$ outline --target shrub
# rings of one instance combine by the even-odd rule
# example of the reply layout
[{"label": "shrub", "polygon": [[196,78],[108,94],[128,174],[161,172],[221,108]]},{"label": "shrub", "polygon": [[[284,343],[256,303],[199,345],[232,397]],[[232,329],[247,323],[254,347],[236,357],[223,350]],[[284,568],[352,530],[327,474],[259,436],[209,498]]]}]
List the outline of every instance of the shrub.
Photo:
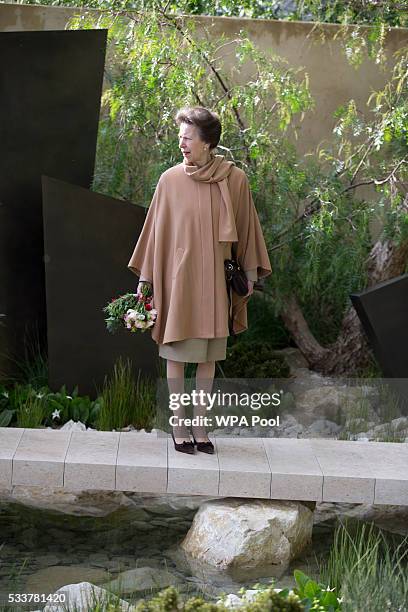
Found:
[{"label": "shrub", "polygon": [[270,588],[257,595],[254,601],[249,602],[240,608],[240,612],[303,612],[305,609],[297,595],[290,593],[287,589],[277,592]]},{"label": "shrub", "polygon": [[[177,610],[184,612],[226,612],[228,609],[221,603],[215,603],[207,602],[200,597],[194,597],[184,602],[181,602],[177,591],[174,587],[169,587],[148,601],[143,600],[138,602],[135,608],[135,612],[173,612]],[[240,607],[240,611],[245,612],[303,612],[305,609],[296,595],[290,593],[287,589],[280,592],[275,592],[271,587],[259,593],[256,597],[254,601],[247,603]]]},{"label": "shrub", "polygon": [[243,341],[238,341],[232,346],[227,348],[227,358],[221,365],[222,370],[226,378],[287,378],[290,374],[290,369],[284,358],[275,352],[268,343],[260,341],[250,343]]}]

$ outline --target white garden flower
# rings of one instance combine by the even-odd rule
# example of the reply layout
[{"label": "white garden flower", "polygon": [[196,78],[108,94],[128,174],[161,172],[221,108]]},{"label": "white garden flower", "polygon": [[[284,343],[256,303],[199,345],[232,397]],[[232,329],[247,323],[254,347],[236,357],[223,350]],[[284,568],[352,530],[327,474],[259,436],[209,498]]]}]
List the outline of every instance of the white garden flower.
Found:
[{"label": "white garden flower", "polygon": [[59,418],[60,418],[60,410],[56,409],[52,414],[52,419]]}]

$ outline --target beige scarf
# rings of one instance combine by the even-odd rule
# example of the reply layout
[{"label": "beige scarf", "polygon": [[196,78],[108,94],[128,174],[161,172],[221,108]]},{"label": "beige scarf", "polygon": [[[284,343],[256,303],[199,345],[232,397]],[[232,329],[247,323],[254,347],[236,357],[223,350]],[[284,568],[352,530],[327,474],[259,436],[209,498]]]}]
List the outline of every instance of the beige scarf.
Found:
[{"label": "beige scarf", "polygon": [[228,186],[227,177],[230,175],[232,168],[235,164],[231,161],[227,161],[223,155],[216,155],[211,152],[209,161],[203,166],[190,165],[184,164],[184,171],[193,179],[208,185],[203,194],[208,202],[208,206],[211,206],[211,194],[210,183],[216,182],[220,188],[222,199],[219,216],[219,242],[237,242],[238,238],[233,210]]}]

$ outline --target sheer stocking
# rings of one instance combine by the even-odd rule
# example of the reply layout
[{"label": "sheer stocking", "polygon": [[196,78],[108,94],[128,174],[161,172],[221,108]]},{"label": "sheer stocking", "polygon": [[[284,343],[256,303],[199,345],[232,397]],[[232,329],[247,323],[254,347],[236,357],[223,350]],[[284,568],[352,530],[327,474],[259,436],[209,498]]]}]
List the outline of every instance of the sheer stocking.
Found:
[{"label": "sheer stocking", "polygon": [[[199,363],[197,364],[196,377],[196,389],[198,393],[202,389],[205,393],[211,393],[215,369],[215,361],[209,361],[211,362]],[[204,425],[197,426],[192,426],[192,431],[197,442],[204,442],[208,440],[206,430]],[[206,409],[208,401],[200,402],[197,406],[194,406],[193,413],[193,417],[202,416],[208,416],[212,413]]]},{"label": "sheer stocking", "polygon": [[[184,392],[184,362],[182,362],[167,360],[167,380],[169,389],[169,393],[176,393],[180,394]],[[185,407],[181,405],[174,411],[171,412],[176,417],[176,425],[173,425],[173,434],[177,443],[181,443],[184,441],[191,441],[189,430],[183,423],[177,422],[185,418]]]}]

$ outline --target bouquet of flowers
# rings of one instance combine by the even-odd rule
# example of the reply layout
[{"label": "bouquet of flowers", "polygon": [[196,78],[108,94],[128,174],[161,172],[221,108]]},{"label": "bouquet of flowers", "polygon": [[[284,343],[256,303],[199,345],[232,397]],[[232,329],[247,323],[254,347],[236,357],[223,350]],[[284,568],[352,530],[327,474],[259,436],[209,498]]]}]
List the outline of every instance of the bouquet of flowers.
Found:
[{"label": "bouquet of flowers", "polygon": [[142,284],[141,292],[136,294],[129,293],[112,300],[103,310],[108,316],[105,320],[109,332],[114,333],[123,325],[132,332],[139,330],[143,332],[147,329],[153,326],[157,316],[157,310],[153,309],[151,289],[148,284]]}]

